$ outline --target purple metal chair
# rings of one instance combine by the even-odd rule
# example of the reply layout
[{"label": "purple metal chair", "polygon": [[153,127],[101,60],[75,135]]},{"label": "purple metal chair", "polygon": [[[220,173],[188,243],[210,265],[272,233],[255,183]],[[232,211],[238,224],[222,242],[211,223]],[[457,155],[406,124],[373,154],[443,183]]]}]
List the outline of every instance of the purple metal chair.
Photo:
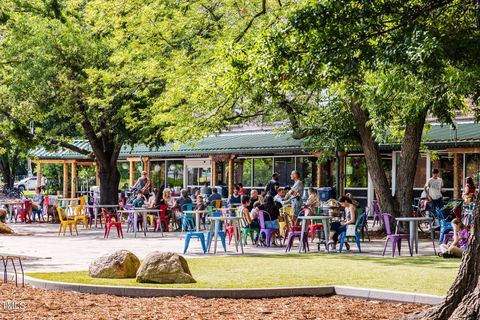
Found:
[{"label": "purple metal chair", "polygon": [[[286,223],[285,229],[288,230],[288,236],[286,240],[286,248],[285,252],[289,252],[290,251],[293,244],[294,239],[298,237],[299,241],[300,241],[302,233],[301,230],[301,226],[294,225],[294,224],[289,215],[288,214],[284,214],[284,218]],[[310,251],[309,250],[308,236],[308,232],[307,230],[304,234],[303,241],[303,246],[304,252]],[[284,242],[285,244],[285,240],[284,238]]]},{"label": "purple metal chair", "polygon": [[380,211],[379,205],[377,200],[373,200],[372,204],[373,208],[373,222],[372,229],[378,221],[378,225],[382,225],[383,221],[382,220],[382,215]]},{"label": "purple metal chair", "polygon": [[265,234],[265,239],[267,248],[268,247],[270,247],[270,242],[272,235],[277,235],[279,239],[280,237],[280,230],[278,229],[274,229],[266,228],[265,223],[265,219],[264,215],[266,214],[270,217],[269,213],[265,211],[259,211],[258,214],[258,218],[260,226],[260,230],[259,237],[258,237],[256,245],[259,246],[259,242],[262,235],[263,234]]},{"label": "purple metal chair", "polygon": [[409,234],[393,234],[391,231],[390,220],[392,217],[389,213],[384,213],[382,214],[385,227],[387,233],[387,237],[385,241],[385,244],[382,256],[384,256],[388,242],[390,239],[392,242],[392,257],[394,257],[396,248],[398,245],[398,251],[399,257],[401,254],[401,242],[402,240],[406,240],[408,244],[410,253],[410,257],[411,256],[413,255],[412,250],[409,239]]}]

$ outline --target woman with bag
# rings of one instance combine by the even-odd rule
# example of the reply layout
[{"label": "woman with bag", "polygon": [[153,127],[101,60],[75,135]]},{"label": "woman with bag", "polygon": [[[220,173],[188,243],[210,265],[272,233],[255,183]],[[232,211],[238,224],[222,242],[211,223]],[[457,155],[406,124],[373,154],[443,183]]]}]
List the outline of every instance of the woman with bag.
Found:
[{"label": "woman with bag", "polygon": [[[330,239],[328,243],[330,247],[330,252],[336,252],[336,245],[339,236],[342,232],[346,232],[348,225],[354,225],[356,217],[355,216],[355,207],[352,203],[351,199],[345,196],[343,196],[338,199],[338,201],[343,208],[345,213],[343,218],[338,221],[331,222],[330,231]],[[348,251],[348,245],[347,248]]]}]

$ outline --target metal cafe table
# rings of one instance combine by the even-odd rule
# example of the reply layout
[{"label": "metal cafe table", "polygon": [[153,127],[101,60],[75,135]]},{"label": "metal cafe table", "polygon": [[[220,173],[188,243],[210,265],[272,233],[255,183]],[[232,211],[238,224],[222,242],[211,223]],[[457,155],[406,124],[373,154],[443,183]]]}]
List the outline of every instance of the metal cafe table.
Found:
[{"label": "metal cafe table", "polygon": [[240,244],[242,254],[244,254],[243,244],[241,240],[241,236],[240,221],[243,218],[239,216],[220,216],[218,217],[206,217],[211,221],[210,232],[214,233],[214,237],[210,237],[210,241],[208,244],[208,252],[210,252],[211,245],[212,239],[214,242],[214,254],[216,254],[217,248],[217,243],[220,226],[220,222],[223,221],[225,222],[230,221],[233,228],[233,233],[235,238],[235,242],[236,252],[238,252],[238,244]]},{"label": "metal cafe table", "polygon": [[[415,253],[418,254],[418,223],[421,221],[432,221],[432,218],[428,217],[398,217],[394,219],[397,221],[397,230],[398,228],[398,222],[408,222],[409,224],[409,241],[412,249],[415,248]],[[436,255],[435,243],[434,245],[434,240],[432,241],[435,253]]]},{"label": "metal cafe table", "polygon": [[324,233],[326,241],[328,241],[329,237],[329,221],[336,218],[326,215],[313,215],[309,216],[298,216],[297,220],[298,219],[301,220],[301,235],[299,247],[299,253],[304,249],[303,246],[303,242],[305,234],[307,231],[307,221],[318,221],[318,220],[322,221]]},{"label": "metal cafe table", "polygon": [[97,204],[93,205],[86,205],[88,204],[84,205],[84,208],[93,208],[94,210],[94,222],[95,230],[97,227],[97,222],[99,211],[102,208],[106,208],[106,209],[110,208],[112,209],[119,208],[119,205],[101,205]]},{"label": "metal cafe table", "polygon": [[[144,236],[146,236],[147,224],[147,214],[149,213],[153,213],[160,214],[160,210],[159,209],[147,208],[133,208],[129,209],[118,210],[116,214],[120,214],[127,213],[125,214],[133,213],[133,227],[134,237],[136,237],[137,232],[137,228],[138,214],[142,214],[142,219],[144,228],[143,229]],[[160,227],[163,235],[163,229],[160,223]]]}]

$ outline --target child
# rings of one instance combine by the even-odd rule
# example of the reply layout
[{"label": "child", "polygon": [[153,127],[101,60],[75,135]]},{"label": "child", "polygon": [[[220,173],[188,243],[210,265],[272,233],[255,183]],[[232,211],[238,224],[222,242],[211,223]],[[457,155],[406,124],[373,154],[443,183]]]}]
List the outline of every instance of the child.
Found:
[{"label": "child", "polygon": [[444,258],[457,257],[462,257],[463,252],[467,249],[469,233],[468,230],[463,223],[460,218],[454,218],[451,223],[454,230],[454,238],[453,243],[449,246],[446,244],[441,244],[440,248],[442,253],[439,253],[439,256],[443,256]]},{"label": "child", "polygon": [[136,195],[136,199],[134,200],[132,204],[134,208],[139,208],[143,207],[143,206],[145,202],[145,198],[142,191],[140,190],[138,190]]},{"label": "child", "polygon": [[315,188],[311,187],[310,187],[308,191],[309,195],[308,200],[307,198],[306,206],[313,215],[315,212],[315,208],[319,207],[321,206],[319,196],[318,198],[318,194]]}]

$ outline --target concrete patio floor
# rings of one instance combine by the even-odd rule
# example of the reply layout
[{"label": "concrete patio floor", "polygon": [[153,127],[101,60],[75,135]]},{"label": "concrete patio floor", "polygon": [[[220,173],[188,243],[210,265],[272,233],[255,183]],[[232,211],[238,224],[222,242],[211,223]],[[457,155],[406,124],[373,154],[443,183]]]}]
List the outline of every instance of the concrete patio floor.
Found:
[{"label": "concrete patio floor", "polygon": [[[149,252],[156,251],[183,253],[184,240],[179,233],[165,233],[163,238],[160,232],[147,232],[146,238],[140,231],[135,239],[132,233],[124,233],[125,239],[117,238],[116,230],[112,228],[109,239],[103,239],[104,228],[92,229],[86,229],[82,226],[78,226],[79,236],[70,236],[69,232],[64,236],[58,234],[59,225],[46,223],[36,223],[32,224],[9,224],[18,235],[12,236],[0,235],[0,252],[5,253],[25,255],[43,258],[25,262],[25,272],[51,272],[88,270],[89,265],[92,260],[107,253],[122,249],[130,250],[142,260]],[[356,245],[352,243],[351,251],[342,254],[377,256],[382,256],[384,240],[380,239],[361,242],[362,253],[358,253]],[[249,244],[244,247],[245,255],[285,254],[285,246],[265,248],[252,245],[249,239]],[[199,241],[192,239],[189,249],[185,256],[191,258],[206,258],[214,256],[212,252],[203,255]],[[434,253],[431,240],[420,239],[419,244],[419,255],[433,255]],[[224,253],[219,241],[217,252],[217,256],[228,255],[238,255],[235,250],[234,240],[227,248],[227,253]],[[405,242],[402,246],[402,256],[408,256],[408,247]],[[310,243],[310,252],[317,253],[317,242]],[[291,253],[298,253],[298,240],[296,240],[292,249]],[[392,256],[390,242],[387,248],[386,257]],[[323,245],[320,252],[324,252]]]}]

